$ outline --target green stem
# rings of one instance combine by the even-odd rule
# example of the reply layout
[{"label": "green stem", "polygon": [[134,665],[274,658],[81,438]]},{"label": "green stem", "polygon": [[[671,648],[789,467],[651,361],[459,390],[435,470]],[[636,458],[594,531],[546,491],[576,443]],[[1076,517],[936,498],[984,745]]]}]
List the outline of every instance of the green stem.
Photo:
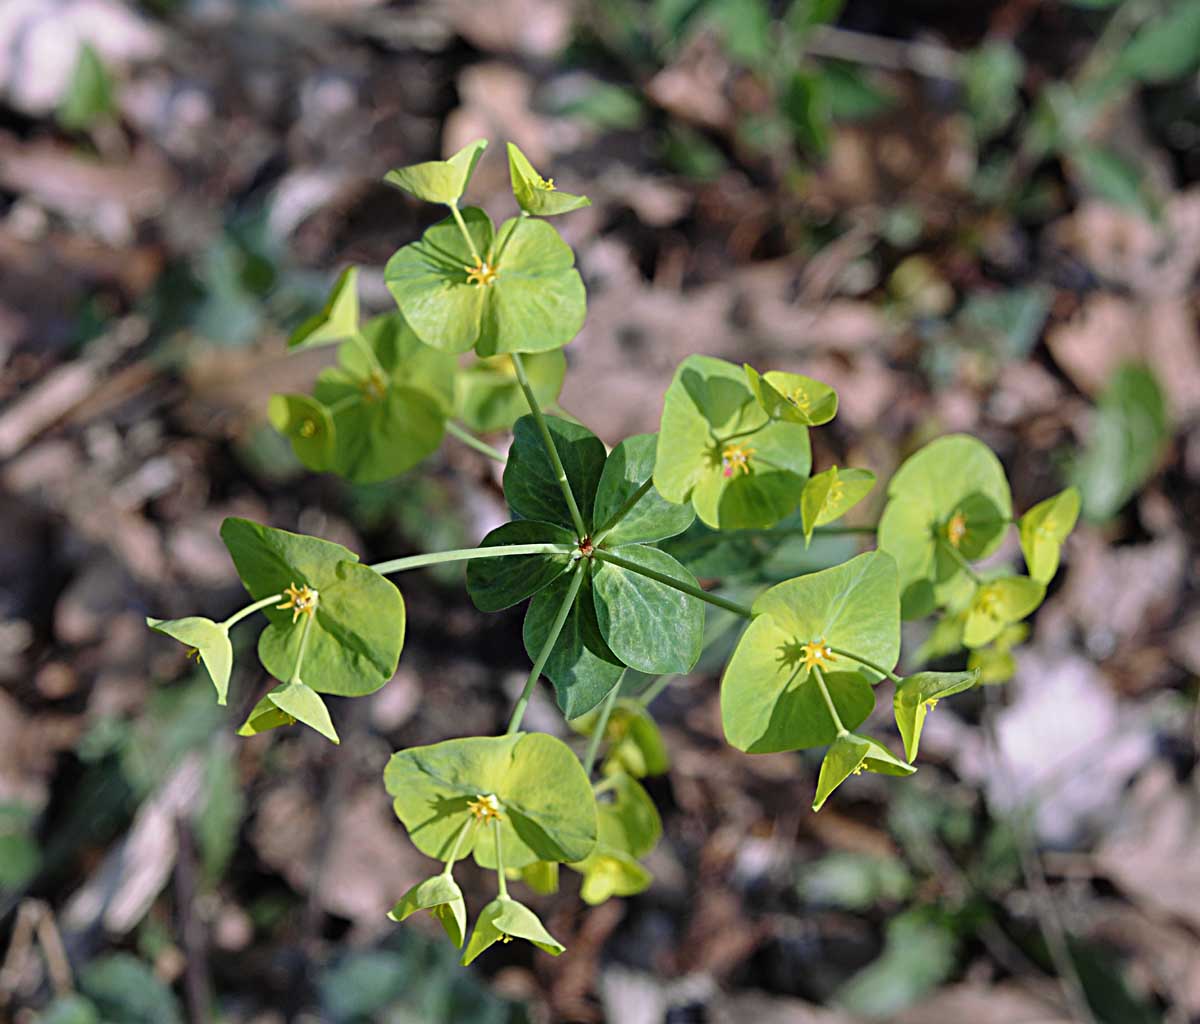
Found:
[{"label": "green stem", "polygon": [[550,543],[532,543],[530,544],[504,545],[449,550],[405,557],[373,564],[368,567],[382,575],[386,575],[438,564],[486,558],[543,554],[572,554],[575,550],[574,546]]},{"label": "green stem", "polygon": [[718,438],[713,434],[715,443],[721,447],[725,446],[731,441],[744,437],[753,435],[776,421],[773,417],[768,416],[766,422],[752,428],[744,429],[729,435],[723,438]]},{"label": "green stem", "polygon": [[813,535],[826,535],[830,536],[851,535],[875,535],[877,532],[877,527],[873,526],[842,526],[838,527],[830,526],[819,526],[814,528]]},{"label": "green stem", "polygon": [[651,703],[664,691],[669,684],[679,677],[674,674],[668,674],[660,676],[643,691],[637,698],[639,702],[644,708],[648,708]]},{"label": "green stem", "polygon": [[506,731],[506,735],[512,735],[518,731],[535,686],[564,626],[583,581],[584,573],[582,567],[577,567],[573,574],[568,590],[552,624],[546,640],[538,654],[521,694],[515,706]]},{"label": "green stem", "polygon": [[510,221],[510,225],[508,231],[494,248],[494,255],[493,264],[497,266],[499,265],[504,251],[512,236],[515,231],[516,227],[520,221],[515,218]]},{"label": "green stem", "polygon": [[848,731],[845,727],[834,704],[822,672],[819,666],[813,665],[812,670],[819,689],[831,716],[839,737],[846,735]]},{"label": "green stem", "polygon": [[446,432],[468,446],[495,461],[502,463],[506,463],[506,456],[497,449],[478,438],[462,427],[452,421],[447,421],[445,425]]},{"label": "green stem", "polygon": [[303,626],[294,669],[288,683],[301,683],[300,672],[305,655],[309,637],[316,612],[315,608],[310,612],[304,612],[305,622]]},{"label": "green stem", "polygon": [[449,877],[452,873],[453,867],[458,858],[458,854],[467,831],[477,822],[473,817],[468,817],[458,832],[455,839],[449,858],[446,862],[442,874]]},{"label": "green stem", "polygon": [[900,683],[903,677],[877,664],[851,652],[835,647],[827,645],[829,651],[835,655],[845,657],[890,679],[896,683]]},{"label": "green stem", "polygon": [[621,685],[626,673],[627,669],[622,671],[622,673],[601,706],[600,712],[589,739],[583,763],[585,773],[590,777],[593,771],[599,748],[613,709],[620,693]]},{"label": "green stem", "polygon": [[482,260],[458,208],[456,200],[447,204],[464,238],[471,253],[477,264],[482,264]]},{"label": "green stem", "polygon": [[951,544],[939,534],[937,538],[937,542],[966,573],[977,585],[981,585],[985,582],[978,574],[962,554]]},{"label": "green stem", "polygon": [[614,513],[604,525],[593,534],[592,539],[593,545],[598,546],[611,531],[622,521],[653,485],[653,479],[650,478],[640,485],[625,503]]},{"label": "green stem", "polygon": [[496,865],[499,895],[508,898],[507,883],[503,861],[500,822],[499,818],[493,818],[492,823],[495,843]]},{"label": "green stem", "polygon": [[712,593],[652,569],[639,565],[605,549],[595,549],[594,557],[656,581],[705,602],[732,612],[748,619],[752,617],[753,613],[750,607]]},{"label": "green stem", "polygon": [[343,410],[363,401],[363,397],[361,393],[347,395],[326,407],[326,411],[330,417],[333,417]]},{"label": "green stem", "polygon": [[235,624],[255,612],[281,600],[283,596],[282,592],[264,598],[249,605],[234,613],[218,625],[226,631]]},{"label": "green stem", "polygon": [[351,340],[355,343],[366,357],[375,372],[378,373],[385,383],[388,379],[389,375],[384,369],[372,347],[363,334],[359,331],[355,331],[351,336]]},{"label": "green stem", "polygon": [[578,536],[581,540],[587,536],[585,525],[568,480],[560,457],[539,404],[528,379],[521,355],[515,352],[510,355],[520,385],[535,420],[554,470]]},{"label": "green stem", "polygon": [[593,785],[593,795],[598,796],[610,790],[614,789],[617,784],[618,775],[611,775]]}]

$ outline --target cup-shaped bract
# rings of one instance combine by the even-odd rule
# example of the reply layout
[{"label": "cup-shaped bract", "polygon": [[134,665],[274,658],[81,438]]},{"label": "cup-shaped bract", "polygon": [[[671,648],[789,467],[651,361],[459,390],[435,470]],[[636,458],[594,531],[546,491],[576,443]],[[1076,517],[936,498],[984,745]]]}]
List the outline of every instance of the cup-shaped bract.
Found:
[{"label": "cup-shaped bract", "polygon": [[478,139],[469,143],[447,159],[424,162],[389,171],[384,178],[385,182],[399,188],[424,201],[445,204],[455,204],[465,192],[476,165],[488,143],[486,139]]},{"label": "cup-shaped bract", "polygon": [[501,895],[486,906],[478,917],[461,961],[464,966],[468,965],[487,949],[497,942],[520,938],[556,957],[566,950],[547,930],[533,911],[510,897]]},{"label": "cup-shaped bract", "polygon": [[232,648],[226,627],[206,618],[193,616],[175,620],[146,619],[147,626],[179,641],[193,649],[206,670],[216,690],[219,705],[226,705],[233,658]]},{"label": "cup-shaped bract", "polygon": [[257,703],[237,733],[242,736],[254,736],[273,729],[299,722],[308,726],[335,744],[339,744],[340,740],[326,706],[314,690],[299,680],[292,680],[274,688]]},{"label": "cup-shaped bract", "polygon": [[812,463],[807,428],[800,423],[771,418],[756,397],[742,368],[719,359],[694,354],[681,363],[665,396],[654,473],[655,486],[667,501],[692,503],[700,519],[710,527],[723,529],[764,528],[772,526],[797,508]]},{"label": "cup-shaped bract", "polygon": [[979,584],[967,610],[963,633],[963,644],[969,648],[980,647],[994,640],[1008,627],[1019,622],[1034,611],[1041,603],[1045,595],[1045,586],[1035,580],[1021,576],[1006,576]]},{"label": "cup-shaped bract", "polygon": [[1058,570],[1062,545],[1076,524],[1080,512],[1081,498],[1077,488],[1070,487],[1060,493],[1033,506],[1018,521],[1021,547],[1030,578],[1047,585]]},{"label": "cup-shaped bract", "polygon": [[437,919],[456,948],[462,948],[467,926],[465,899],[459,886],[450,875],[443,873],[424,880],[407,891],[389,912],[388,917],[397,922],[402,922],[419,910],[428,910]]},{"label": "cup-shaped bract", "polygon": [[996,551],[1012,513],[1011,493],[1002,465],[990,449],[972,436],[958,434],[939,438],[917,451],[903,463],[888,485],[888,501],[878,527],[879,548],[897,559],[904,618],[922,617],[940,603],[939,590],[964,574],[958,558],[975,561]]},{"label": "cup-shaped bract", "polygon": [[821,765],[816,793],[812,807],[813,811],[819,811],[832,793],[851,775],[860,774],[864,771],[895,776],[911,775],[916,771],[914,767],[897,758],[886,748],[872,739],[852,733],[846,733],[837,737],[826,753]]},{"label": "cup-shaped bract", "polygon": [[853,729],[865,719],[875,705],[870,673],[848,655],[855,654],[887,671],[895,665],[900,651],[900,610],[895,562],[888,554],[876,551],[857,556],[844,564],[778,584],[761,594],[752,607],[753,617],[726,668],[721,685],[721,716],[726,739],[734,748],[753,753],[780,752],[831,743],[838,730],[821,688],[823,683],[844,727]]},{"label": "cup-shaped bract", "polygon": [[305,348],[325,345],[342,341],[353,336],[358,329],[359,307],[357,288],[357,267],[352,266],[345,269],[337,278],[322,310],[302,323],[290,336],[288,342],[288,348]]},{"label": "cup-shaped bract", "polygon": [[517,146],[510,141],[507,145],[507,151],[513,194],[522,210],[532,216],[553,216],[573,211],[590,205],[590,200],[585,196],[563,192],[557,189],[553,179],[545,179],[536,170]]},{"label": "cup-shaped bract", "polygon": [[470,244],[455,218],[446,218],[427,229],[421,239],[398,250],[387,263],[384,280],[408,323],[425,344],[454,354],[474,350],[481,358],[511,352],[528,353],[556,350],[570,342],[582,327],[587,310],[584,285],[574,265],[574,253],[547,221],[529,217],[510,218],[496,232],[486,212],[474,207],[463,210],[461,216]]},{"label": "cup-shaped bract", "polygon": [[345,696],[362,696],[378,690],[394,675],[403,644],[405,628],[405,608],[400,592],[391,582],[358,561],[358,556],[341,545],[235,518],[227,518],[220,531],[246,589],[256,601],[300,587],[317,593],[313,608],[301,614],[285,600],[286,607],[269,606],[263,610],[270,623],[259,636],[258,653],[264,667],[276,679],[287,682],[295,673],[304,631],[310,631],[303,651],[302,678],[316,692]]},{"label": "cup-shaped bract", "polygon": [[981,675],[978,670],[963,672],[921,672],[905,677],[896,687],[893,700],[894,717],[903,741],[907,760],[911,763],[916,758],[925,717],[940,699],[968,690],[978,684]]},{"label": "cup-shaped bract", "polygon": [[871,491],[876,481],[875,474],[868,470],[851,468],[843,469],[833,465],[829,470],[813,475],[806,483],[801,498],[802,521],[806,543],[810,542],[814,529],[835,521],[860,502]]},{"label": "cup-shaped bract", "polygon": [[[569,862],[581,860],[591,853],[596,841],[596,808],[592,788],[578,759],[562,741],[542,733],[520,733],[497,737],[468,737],[399,751],[389,760],[384,778],[396,812],[418,850],[443,861],[453,853],[464,824],[472,821],[480,797],[495,801],[504,866],[519,869],[538,860]],[[464,834],[456,856],[462,858],[472,855],[481,867],[497,868],[494,829],[471,828]]]}]

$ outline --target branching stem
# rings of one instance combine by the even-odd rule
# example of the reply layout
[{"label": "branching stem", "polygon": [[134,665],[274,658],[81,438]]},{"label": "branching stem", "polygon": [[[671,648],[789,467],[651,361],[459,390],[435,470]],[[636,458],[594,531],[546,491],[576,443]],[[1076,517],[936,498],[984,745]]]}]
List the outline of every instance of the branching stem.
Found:
[{"label": "branching stem", "polygon": [[460,212],[456,201],[447,204],[465,240],[470,252],[477,264],[481,264],[482,260]]},{"label": "branching stem", "polygon": [[219,625],[226,631],[238,622],[257,611],[274,604],[282,599],[283,593],[277,593],[261,599],[248,605],[231,615]]},{"label": "branching stem", "polygon": [[536,423],[579,538],[584,539],[587,535],[585,525],[558,452],[539,404],[530,383],[520,354],[513,351],[510,355],[519,382]]},{"label": "branching stem", "polygon": [[628,560],[615,553],[602,549],[596,549],[593,557],[656,581],[705,602],[732,612],[748,619],[753,615],[750,607],[706,591],[701,588]]},{"label": "branching stem", "polygon": [[566,593],[543,645],[536,658],[521,694],[517,701],[505,734],[512,735],[518,731],[535,686],[564,626],[582,584],[584,574],[582,567],[576,567]]},{"label": "branching stem", "polygon": [[603,526],[596,530],[591,539],[594,545],[598,546],[611,531],[621,522],[653,486],[653,478],[644,481],[629,498],[610,518]]},{"label": "branching stem", "polygon": [[446,432],[469,447],[495,461],[502,463],[506,462],[506,456],[493,446],[476,437],[464,428],[452,421],[447,421],[445,425]]},{"label": "branching stem", "polygon": [[830,652],[835,655],[847,658],[879,674],[888,678],[897,684],[901,682],[903,677],[871,661],[851,652],[832,646],[827,645]]},{"label": "branching stem", "polygon": [[551,554],[571,554],[576,548],[565,544],[543,543],[501,545],[442,551],[409,556],[373,564],[368,567],[382,575],[386,575],[438,564],[478,559],[524,555]]},{"label": "branching stem", "polygon": [[813,675],[831,716],[839,737],[849,733],[844,725],[837,710],[827,686],[823,673],[818,665],[813,665],[812,670]]},{"label": "branching stem", "polygon": [[455,839],[449,858],[446,862],[442,874],[449,877],[452,873],[453,867],[457,860],[462,843],[468,830],[477,822],[473,817],[468,817],[458,832]]},{"label": "branching stem", "polygon": [[621,673],[616,683],[602,703],[599,714],[590,736],[583,761],[583,766],[586,774],[590,777],[594,767],[600,745],[607,727],[612,711],[616,704],[627,669]]}]

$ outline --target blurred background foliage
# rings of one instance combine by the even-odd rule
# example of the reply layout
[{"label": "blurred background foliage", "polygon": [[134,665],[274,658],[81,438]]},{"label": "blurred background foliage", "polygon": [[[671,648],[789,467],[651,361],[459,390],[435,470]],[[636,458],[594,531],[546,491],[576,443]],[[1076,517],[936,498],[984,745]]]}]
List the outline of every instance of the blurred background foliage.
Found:
[{"label": "blurred background foliage", "polygon": [[[1200,1019],[1197,526],[1200,521],[1200,369],[1196,277],[1200,254],[1200,4],[1194,0],[844,0],[428,0],[7,0],[0,11],[0,631],[0,1017],[63,1024],[191,1021],[898,1021],[1191,1021]],[[227,711],[176,648],[142,629],[143,615],[225,614],[241,591],[215,531],[223,516],[237,513],[344,542],[370,558],[472,543],[506,517],[493,467],[449,441],[433,465],[396,481],[362,487],[305,473],[265,417],[270,392],[305,390],[328,354],[283,358],[286,332],[318,306],[338,269],[359,263],[367,309],[387,309],[382,264],[437,215],[379,184],[388,168],[446,154],[478,135],[517,141],[536,166],[595,203],[564,226],[589,288],[589,322],[570,349],[563,403],[609,441],[654,427],[673,365],[693,351],[809,373],[839,387],[841,415],[817,440],[816,462],[872,466],[884,479],[918,444],[951,429],[980,435],[1004,458],[1020,511],[1072,482],[1082,490],[1085,519],[1025,646],[989,655],[988,677],[1008,684],[958,698],[927,723],[920,775],[903,787],[864,777],[816,818],[807,811],[818,761],[802,755],[741,756],[721,745],[714,672],[736,632],[729,621],[697,670],[655,699],[673,757],[669,773],[648,781],[667,828],[645,895],[585,910],[574,887],[532,900],[570,952],[557,962],[505,945],[464,972],[419,922],[393,927],[384,912],[426,868],[394,822],[379,777],[391,749],[496,728],[524,671],[518,612],[483,619],[469,607],[454,566],[406,578],[410,639],[397,678],[360,710],[334,703],[342,748],[291,733],[235,743],[231,732],[267,682],[243,667]],[[702,576],[735,579],[745,591],[852,555],[856,539],[748,538],[736,551],[695,529],[669,546]],[[480,166],[471,197],[507,213],[507,172],[495,145]],[[937,659],[937,636],[914,624],[905,649]],[[534,704],[531,727],[560,728]],[[855,523],[874,522],[879,494]]]}]

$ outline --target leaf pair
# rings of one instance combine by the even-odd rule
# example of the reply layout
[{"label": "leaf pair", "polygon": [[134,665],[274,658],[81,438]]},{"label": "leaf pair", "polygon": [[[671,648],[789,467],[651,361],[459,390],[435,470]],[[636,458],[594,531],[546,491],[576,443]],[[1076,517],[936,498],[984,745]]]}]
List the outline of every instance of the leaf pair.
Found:
[{"label": "leaf pair", "polygon": [[[376,691],[394,675],[403,643],[405,628],[405,607],[398,588],[358,560],[358,556],[341,545],[256,524],[246,519],[230,518],[222,523],[221,534],[246,589],[256,601],[275,595],[284,596],[287,589],[307,587],[318,595],[314,611],[300,614],[296,608],[267,606],[264,610],[269,622],[259,637],[258,654],[265,669],[285,685],[272,691],[253,711],[242,734],[253,734],[285,723],[289,718],[305,722],[336,741],[336,735],[317,693],[359,697]],[[299,657],[302,637],[307,628],[303,659]]]},{"label": "leaf pair", "polygon": [[836,409],[836,396],[828,386],[798,375],[770,373],[760,377],[753,369],[706,356],[691,355],[680,364],[665,397],[659,435],[654,481],[659,492],[671,502],[691,502],[702,522],[719,529],[767,528],[784,518],[798,506],[812,463],[806,424],[826,421]]},{"label": "leaf pair", "polygon": [[847,733],[836,738],[823,759],[819,775],[816,793],[812,806],[814,812],[819,811],[832,793],[848,778],[864,771],[895,776],[912,775],[917,769],[897,758],[886,748],[874,740],[852,733]]},{"label": "leaf pair", "polygon": [[[625,665],[653,674],[688,671],[698,658],[703,638],[703,607],[699,601],[636,570],[661,574],[693,587],[698,585],[687,569],[649,543],[682,532],[692,522],[692,509],[666,502],[647,484],[654,471],[655,436],[642,434],[624,440],[607,457],[603,443],[582,426],[549,416],[546,424],[584,521],[594,557],[585,557],[582,552],[474,560],[467,569],[468,592],[479,609],[494,612],[533,596],[524,624],[524,643],[533,659],[546,643],[559,610],[570,591],[573,573],[585,574],[567,618],[542,671],[554,684],[560,707],[569,719],[593,709],[616,683]],[[514,520],[489,533],[482,546],[543,542],[577,547],[581,544],[535,420],[528,415],[517,422],[503,486]]]},{"label": "leaf pair", "polygon": [[662,834],[662,823],[654,803],[641,785],[629,775],[619,774],[611,777],[608,785],[614,795],[612,800],[598,802],[598,840],[594,851],[587,859],[568,866],[584,875],[580,894],[588,905],[597,905],[614,896],[629,896],[645,890],[652,881],[651,873],[638,861],[656,846]]},{"label": "leaf pair", "polygon": [[1004,470],[994,453],[974,437],[959,434],[938,438],[908,458],[889,482],[887,503],[878,528],[878,546],[897,560],[904,618],[920,618],[947,601],[947,589],[964,576],[960,560],[973,561],[990,556],[999,546],[1012,514],[1011,494]]},{"label": "leaf pair", "polygon": [[455,354],[474,349],[480,357],[515,352],[543,352],[564,347],[581,329],[587,308],[584,286],[574,266],[574,253],[550,224],[536,218],[520,217],[507,220],[496,233],[488,214],[474,206],[461,211],[461,228],[457,217],[446,218],[427,229],[420,240],[399,249],[386,264],[385,281],[407,322],[426,345]]},{"label": "leaf pair", "polygon": [[372,319],[359,331],[355,267],[340,275],[323,312],[301,326],[288,342],[291,348],[305,348],[340,342],[337,367],[321,371],[312,395],[284,394],[272,396],[268,411],[272,424],[292,442],[293,449],[303,465],[315,471],[333,471],[357,483],[377,482],[408,470],[438,449],[454,405],[456,364],[452,356],[422,344],[398,312]]},{"label": "leaf pair", "polygon": [[896,564],[889,554],[877,551],[860,555],[839,566],[780,583],[761,594],[752,607],[753,617],[726,668],[721,685],[721,716],[726,739],[735,748],[752,753],[776,752],[825,745],[835,740],[838,730],[821,688],[822,679],[843,726],[851,730],[863,722],[874,706],[873,674],[835,649],[855,654],[889,671],[896,664],[900,649],[900,614]]},{"label": "leaf pair", "polygon": [[[558,956],[566,948],[551,936],[534,913],[522,904],[506,895],[500,895],[481,911],[462,960],[464,967],[497,941],[506,942],[513,938],[525,939],[543,951]],[[466,932],[466,905],[461,889],[449,874],[439,874],[416,885],[401,898],[387,916],[400,923],[419,910],[428,910],[439,922],[456,947],[462,948]]]},{"label": "leaf pair", "polygon": [[[419,199],[454,206],[464,194],[478,162],[488,144],[487,140],[479,139],[468,144],[446,160],[430,161],[390,171],[383,179]],[[525,213],[538,216],[551,216],[569,212],[590,205],[590,199],[557,190],[552,179],[543,179],[516,145],[510,142],[506,146],[514,196]]]},{"label": "leaf pair", "polygon": [[483,796],[493,796],[501,814],[499,828],[504,866],[518,869],[539,860],[574,863],[587,857],[595,846],[597,834],[596,807],[590,784],[578,760],[566,745],[548,734],[522,733],[499,737],[470,737],[399,751],[389,760],[384,776],[386,788],[394,800],[394,809],[414,844],[426,855],[446,861],[457,847],[457,858],[472,856],[482,868],[497,868],[494,832],[474,820],[469,804]]}]

